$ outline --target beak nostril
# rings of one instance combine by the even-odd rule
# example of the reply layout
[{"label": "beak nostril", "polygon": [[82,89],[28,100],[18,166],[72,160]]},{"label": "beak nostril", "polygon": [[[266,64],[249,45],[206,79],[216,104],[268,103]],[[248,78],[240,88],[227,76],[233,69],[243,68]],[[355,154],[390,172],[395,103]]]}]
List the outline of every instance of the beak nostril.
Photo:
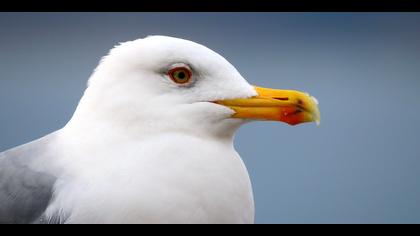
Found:
[{"label": "beak nostril", "polygon": [[287,97],[276,97],[274,99],[283,101],[287,101],[290,99]]}]

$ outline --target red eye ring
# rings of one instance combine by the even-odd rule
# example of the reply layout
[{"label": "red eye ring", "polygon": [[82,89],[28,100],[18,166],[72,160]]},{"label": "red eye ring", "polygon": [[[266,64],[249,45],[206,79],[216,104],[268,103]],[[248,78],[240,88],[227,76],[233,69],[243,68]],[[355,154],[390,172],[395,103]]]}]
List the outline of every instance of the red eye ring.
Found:
[{"label": "red eye ring", "polygon": [[190,82],[192,78],[192,74],[191,70],[185,67],[178,67],[171,69],[168,73],[168,74],[172,81],[173,81],[178,84],[186,84]]}]

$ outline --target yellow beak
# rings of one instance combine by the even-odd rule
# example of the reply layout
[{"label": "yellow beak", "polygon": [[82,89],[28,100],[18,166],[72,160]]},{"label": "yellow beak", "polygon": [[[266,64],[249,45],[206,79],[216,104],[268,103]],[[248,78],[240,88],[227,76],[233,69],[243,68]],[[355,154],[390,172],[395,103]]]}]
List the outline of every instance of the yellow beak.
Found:
[{"label": "yellow beak", "polygon": [[215,103],[231,108],[235,111],[233,118],[279,121],[287,123],[291,125],[295,125],[308,122],[313,122],[320,123],[320,114],[317,100],[305,93],[291,90],[279,90],[257,87],[255,87],[258,95],[254,97],[245,99],[237,99],[217,101]]}]

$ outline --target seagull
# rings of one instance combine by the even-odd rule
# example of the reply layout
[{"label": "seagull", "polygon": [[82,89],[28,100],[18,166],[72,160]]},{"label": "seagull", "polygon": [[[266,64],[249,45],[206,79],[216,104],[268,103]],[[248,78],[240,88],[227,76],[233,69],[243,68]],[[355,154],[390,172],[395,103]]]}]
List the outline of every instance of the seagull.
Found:
[{"label": "seagull", "polygon": [[165,36],[150,36],[119,44],[104,57],[89,79],[87,88],[70,121],[61,129],[39,139],[4,152],[0,154],[0,223],[13,224],[253,224],[255,209],[251,181],[244,163],[234,147],[234,134],[241,125],[254,120],[283,122],[292,125],[321,121],[317,100],[309,94],[293,90],[277,90],[250,85],[225,58],[205,46],[188,40]]}]

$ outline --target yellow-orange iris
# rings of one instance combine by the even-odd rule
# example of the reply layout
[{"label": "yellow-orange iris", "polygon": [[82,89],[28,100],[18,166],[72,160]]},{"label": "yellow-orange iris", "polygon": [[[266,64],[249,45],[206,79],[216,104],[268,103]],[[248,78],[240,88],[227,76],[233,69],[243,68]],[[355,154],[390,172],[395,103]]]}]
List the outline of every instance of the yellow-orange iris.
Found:
[{"label": "yellow-orange iris", "polygon": [[169,75],[172,80],[176,83],[181,84],[185,84],[191,81],[192,76],[192,72],[188,69],[183,67],[177,67],[179,68],[175,68],[169,71]]}]

